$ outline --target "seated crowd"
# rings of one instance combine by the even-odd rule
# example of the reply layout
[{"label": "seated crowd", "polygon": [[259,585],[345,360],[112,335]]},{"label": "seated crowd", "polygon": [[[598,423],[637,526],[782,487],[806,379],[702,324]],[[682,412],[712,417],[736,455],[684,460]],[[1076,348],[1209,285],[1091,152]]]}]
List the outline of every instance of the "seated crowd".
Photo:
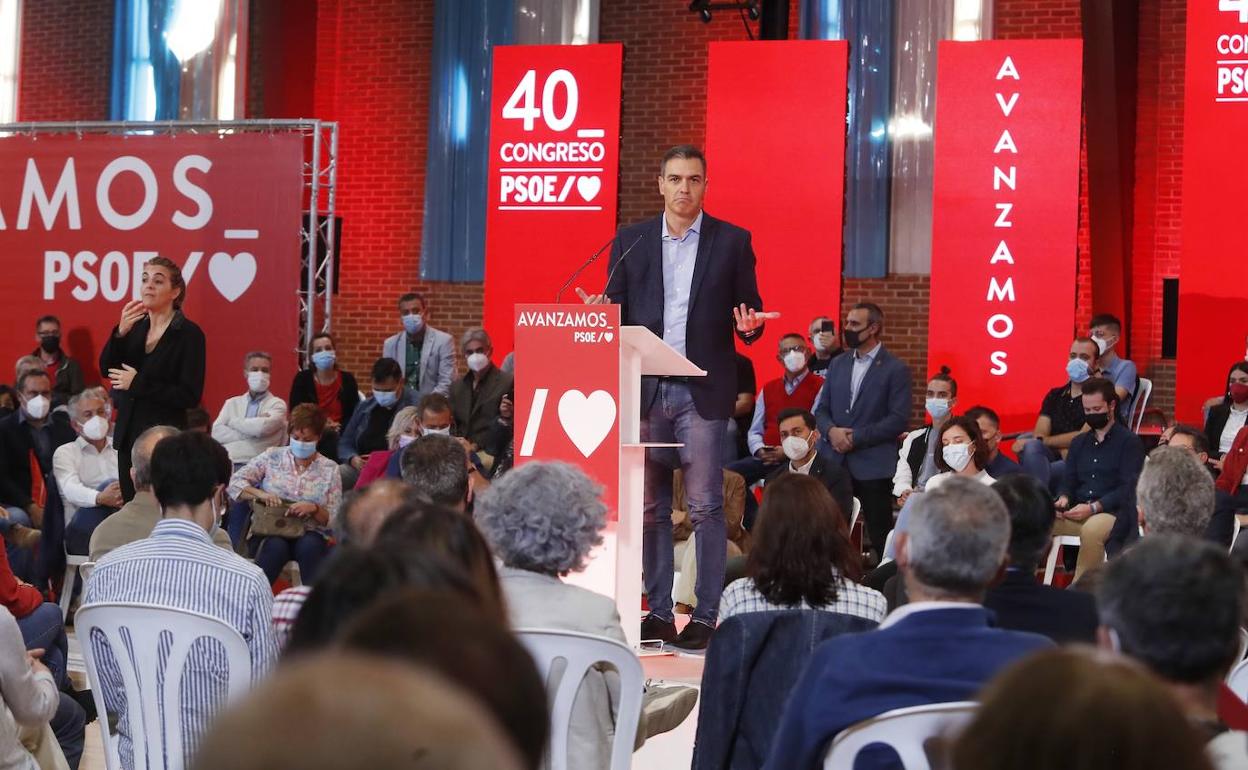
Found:
[{"label": "seated crowd", "polygon": [[[514,380],[482,328],[453,337],[429,326],[426,298],[407,293],[397,300],[402,330],[385,340],[364,392],[338,363],[334,337],[319,333],[285,400],[272,392],[272,356],[256,350],[243,359],[246,391],[188,417],[186,431],[160,424],[141,433],[119,464],[108,391],[86,385],[81,368],[59,347],[60,321],[39,319],[36,352],[18,361],[13,391],[1,392],[0,501],[0,643],[9,648],[0,666],[0,758],[19,768],[79,767],[87,723],[102,721],[124,768],[171,760],[189,767],[297,768],[447,767],[539,768],[551,751],[566,751],[569,768],[611,767],[616,732],[635,749],[698,711],[693,767],[822,768],[863,724],[899,709],[961,703],[966,717],[933,758],[938,767],[1248,768],[1248,687],[1225,684],[1245,654],[1245,559],[1234,541],[1248,496],[1248,362],[1235,363],[1203,426],[1167,425],[1151,453],[1133,427],[1139,378],[1135,365],[1115,353],[1122,324],[1100,315],[1070,347],[1065,382],[1045,394],[1032,431],[1007,437],[991,404],[960,409],[955,373],[943,367],[926,382],[926,425],[912,428],[910,370],[883,347],[884,314],[870,302],[853,306],[839,336],[826,316],[779,340],[777,376],[758,387],[748,360],[739,361],[738,403],[725,479],[747,488],[717,605],[697,616],[713,618],[708,642],[671,646],[680,654],[706,655],[701,689],[634,681],[612,666],[590,666],[578,684],[566,732],[551,727],[552,696],[529,635],[554,629],[626,645],[625,623],[612,599],[565,582],[603,541],[609,515],[600,486],[571,464],[532,461],[512,469]],[[138,707],[136,646],[108,630],[136,605],[211,619],[230,637],[201,640],[182,652],[176,725],[151,726]],[[69,641],[58,599],[72,606],[93,689],[79,692],[68,678]],[[898,751],[886,741],[867,746],[845,768],[900,767]],[[92,563],[89,578],[61,580],[66,558]],[[165,664],[177,628],[146,646]],[[274,729],[274,713],[300,713],[299,729]],[[623,703],[640,703],[635,722],[620,714]]]}]

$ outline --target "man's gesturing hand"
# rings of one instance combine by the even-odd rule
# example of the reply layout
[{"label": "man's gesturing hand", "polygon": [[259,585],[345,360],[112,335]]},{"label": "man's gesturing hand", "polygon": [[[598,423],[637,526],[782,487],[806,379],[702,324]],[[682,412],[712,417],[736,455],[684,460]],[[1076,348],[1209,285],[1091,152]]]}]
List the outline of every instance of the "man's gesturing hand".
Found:
[{"label": "man's gesturing hand", "polygon": [[749,333],[763,326],[766,320],[772,320],[780,317],[780,312],[762,312],[750,309],[743,303],[738,307],[732,308],[737,330],[743,333]]}]

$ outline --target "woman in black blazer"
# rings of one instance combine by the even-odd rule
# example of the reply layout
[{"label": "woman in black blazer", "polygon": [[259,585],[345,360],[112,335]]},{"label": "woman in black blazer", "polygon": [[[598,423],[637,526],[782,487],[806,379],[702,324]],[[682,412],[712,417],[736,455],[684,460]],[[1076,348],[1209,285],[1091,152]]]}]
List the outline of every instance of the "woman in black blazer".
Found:
[{"label": "woman in black blazer", "polygon": [[119,324],[114,328],[100,355],[100,372],[110,380],[118,415],[114,432],[114,445],[118,453],[119,479],[124,500],[131,501],[135,492],[130,475],[130,453],[136,438],[149,428],[161,424],[185,429],[187,410],[200,405],[204,387],[206,347],[203,331],[180,312],[187,288],[179,267],[168,258],[158,257],[147,262],[143,268],[140,300],[129,302],[123,307]]},{"label": "woman in black blazer", "polygon": [[329,333],[323,332],[313,336],[309,358],[309,366],[296,374],[293,380],[288,404],[291,410],[304,403],[316,404],[330,419],[318,445],[318,452],[338,463],[337,446],[342,426],[348,424],[359,402],[359,387],[353,375],[337,366],[334,340]]},{"label": "woman in black blazer", "polygon": [[[1238,361],[1229,369],[1226,385],[1221,403],[1216,404],[1209,409],[1205,424],[1205,432],[1209,447],[1211,459],[1221,459],[1222,455],[1220,448],[1221,437],[1234,410],[1238,426],[1243,428],[1244,422],[1240,416],[1248,406],[1248,361]],[[1237,427],[1233,433],[1239,432]]]}]

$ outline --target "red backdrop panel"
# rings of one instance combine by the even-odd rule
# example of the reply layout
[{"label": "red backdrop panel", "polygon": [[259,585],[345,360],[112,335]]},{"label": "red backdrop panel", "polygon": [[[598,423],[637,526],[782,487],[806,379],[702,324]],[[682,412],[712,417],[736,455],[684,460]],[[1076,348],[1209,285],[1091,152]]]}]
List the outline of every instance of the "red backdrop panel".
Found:
[{"label": "red backdrop panel", "polygon": [[928,372],[915,374],[923,378],[947,364],[959,384],[959,412],[979,403],[991,406],[1001,415],[1003,431],[1031,429],[1045,391],[1066,380],[1064,369],[1073,335],[1075,302],[1081,88],[1081,42],[1076,40],[1035,41],[941,42],[938,54]]},{"label": "red backdrop panel", "polygon": [[517,465],[534,460],[559,460],[577,465],[604,487],[603,501],[613,513],[618,503],[620,444],[618,407],[620,382],[619,305],[588,306],[567,303],[559,305],[549,304],[516,305],[514,315],[516,364],[515,411],[515,460]]},{"label": "red backdrop panel", "polygon": [[35,318],[52,313],[62,320],[63,346],[78,360],[89,380],[98,382],[98,354],[126,302],[138,297],[143,262],[160,254],[181,265],[187,289],[184,313],[204,329],[207,340],[207,374],[203,404],[214,415],[226,397],[244,392],[243,357],[248,350],[266,350],[274,356],[273,391],[285,396],[296,369],[303,139],[297,136],[243,134],[230,136],[11,137],[0,140],[0,252],[5,258],[5,280],[0,283],[0,324],[9,331],[0,347],[1,380],[11,382],[13,361],[35,349]]},{"label": "red backdrop panel", "polygon": [[1248,288],[1242,279],[1242,269],[1248,249],[1248,231],[1245,227],[1243,181],[1248,175],[1248,159],[1237,144],[1248,132],[1248,2],[1192,0],[1188,3],[1184,110],[1182,226],[1177,350],[1176,417],[1185,422],[1201,424],[1201,405],[1206,398],[1224,393],[1226,373],[1232,362],[1244,359],[1248,319]]},{"label": "red backdrop panel", "polygon": [[848,47],[845,41],[773,41],[765,42],[712,42],[709,48],[706,149],[708,161],[706,211],[752,231],[759,287],[766,309],[782,312],[781,318],[768,324],[764,338],[746,351],[754,362],[759,386],[783,372],[776,360],[776,344],[781,334],[795,330],[805,336],[811,319],[822,314],[837,318],[841,287]]},{"label": "red backdrop panel", "polygon": [[[582,46],[501,46],[494,48],[484,298],[484,322],[500,354],[512,348],[515,303],[556,302],[556,293],[569,276],[611,237],[616,225],[622,48],[618,43]],[[568,289],[562,300],[576,302],[575,286],[596,294],[605,288],[607,252],[603,256]]]}]

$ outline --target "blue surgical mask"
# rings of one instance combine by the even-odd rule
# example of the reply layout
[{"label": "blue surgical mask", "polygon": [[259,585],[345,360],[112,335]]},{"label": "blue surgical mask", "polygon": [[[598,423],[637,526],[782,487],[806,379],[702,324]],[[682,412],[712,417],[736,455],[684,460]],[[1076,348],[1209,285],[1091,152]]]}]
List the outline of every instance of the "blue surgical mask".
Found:
[{"label": "blue surgical mask", "polygon": [[397,401],[398,397],[396,393],[392,391],[380,391],[374,390],[373,396],[377,405],[381,407],[386,408],[393,406]]},{"label": "blue surgical mask", "polygon": [[332,368],[336,361],[336,356],[334,351],[324,350],[312,354],[311,359],[316,369],[323,371]]},{"label": "blue surgical mask", "polygon": [[409,314],[402,316],[402,322],[405,330],[409,335],[413,335],[419,332],[424,326],[423,318],[421,314]]},{"label": "blue surgical mask", "polygon": [[317,442],[301,441],[293,438],[289,440],[292,453],[297,459],[304,460],[313,456],[317,450]]},{"label": "blue surgical mask", "polygon": [[1090,378],[1090,368],[1086,361],[1078,358],[1073,358],[1067,362],[1066,370],[1070,380],[1075,383],[1080,383],[1084,382]]},{"label": "blue surgical mask", "polygon": [[925,402],[925,409],[934,421],[939,421],[949,414],[950,410],[950,404],[948,399],[938,398],[927,398]]}]

